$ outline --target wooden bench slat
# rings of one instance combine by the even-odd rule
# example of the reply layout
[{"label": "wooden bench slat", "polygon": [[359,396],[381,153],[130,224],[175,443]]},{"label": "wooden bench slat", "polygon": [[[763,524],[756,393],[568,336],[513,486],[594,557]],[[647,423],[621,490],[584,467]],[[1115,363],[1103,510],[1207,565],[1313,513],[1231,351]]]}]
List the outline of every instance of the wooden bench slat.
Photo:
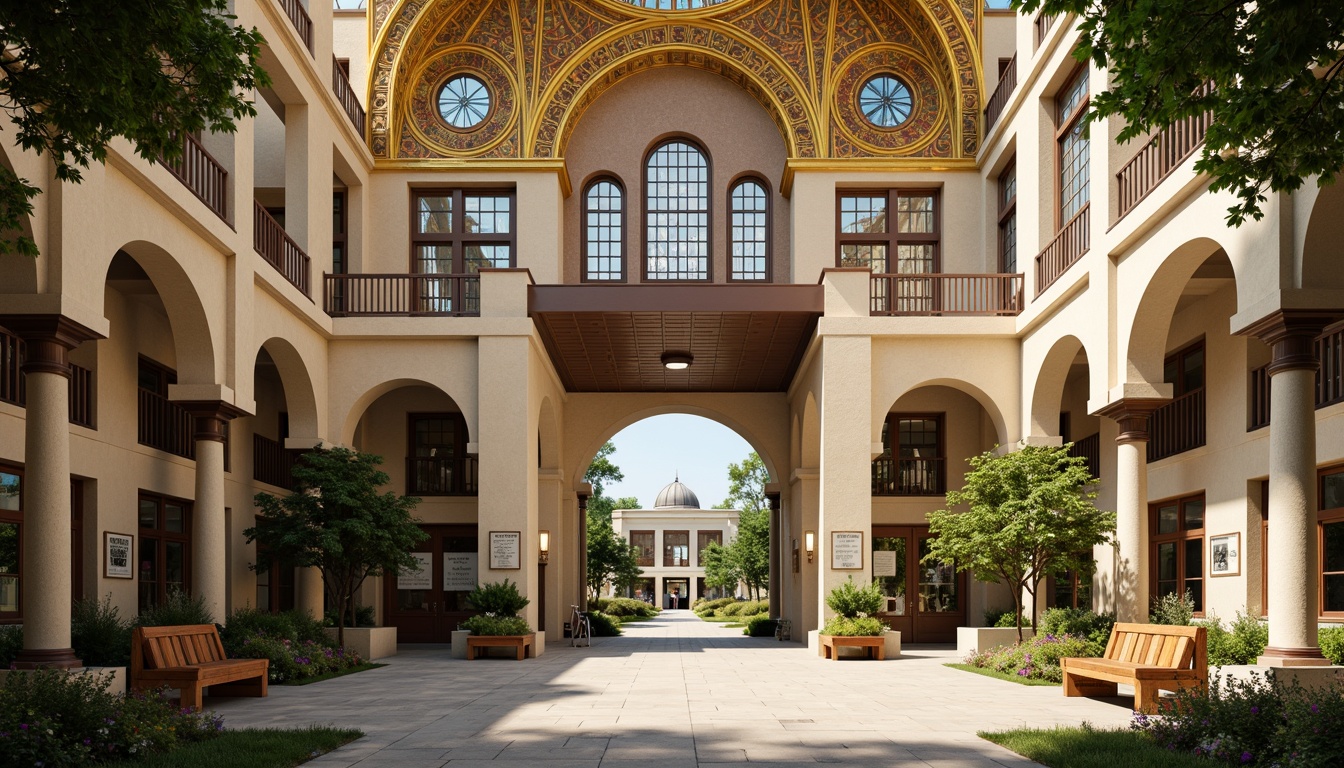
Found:
[{"label": "wooden bench slat", "polygon": [[1064,677],[1064,695],[1069,696],[1094,695],[1114,695],[1117,683],[1133,684],[1135,690],[1135,709],[1149,714],[1156,713],[1159,691],[1189,688],[1206,688],[1208,683],[1206,629],[1202,627],[1147,625],[1118,622],[1113,629],[1103,658],[1062,658],[1060,662]]},{"label": "wooden bench slat", "polygon": [[133,632],[131,682],[132,688],[138,690],[165,684],[181,690],[182,706],[200,708],[203,688],[210,687],[213,695],[267,696],[269,663],[268,659],[226,659],[215,625],[194,625],[174,627],[137,627]]}]

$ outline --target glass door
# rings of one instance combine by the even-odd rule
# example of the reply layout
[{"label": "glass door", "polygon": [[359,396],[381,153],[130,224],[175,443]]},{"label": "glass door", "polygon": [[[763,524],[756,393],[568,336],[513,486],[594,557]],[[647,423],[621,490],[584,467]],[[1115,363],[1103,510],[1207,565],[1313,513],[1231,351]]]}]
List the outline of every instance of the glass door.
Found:
[{"label": "glass door", "polygon": [[951,643],[956,641],[956,627],[965,625],[965,576],[946,563],[925,564],[920,561],[929,551],[928,543],[931,539],[927,527],[874,526],[872,537],[873,546],[872,561],[874,578],[886,596],[886,607],[878,616],[894,630],[902,632],[902,642],[919,643]]},{"label": "glass door", "polygon": [[417,567],[385,579],[385,609],[388,625],[398,627],[398,641],[410,643],[447,643],[460,622],[475,613],[465,600],[477,581],[477,531],[474,525],[453,526],[421,526],[430,537],[418,544],[412,552],[417,561]]}]

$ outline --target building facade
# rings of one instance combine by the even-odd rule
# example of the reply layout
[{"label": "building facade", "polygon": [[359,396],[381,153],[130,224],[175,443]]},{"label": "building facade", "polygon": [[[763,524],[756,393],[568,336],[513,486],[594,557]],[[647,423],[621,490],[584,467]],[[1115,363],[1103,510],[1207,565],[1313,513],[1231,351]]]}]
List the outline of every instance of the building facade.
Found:
[{"label": "building facade", "polygon": [[[0,256],[0,620],[25,624],[25,663],[70,663],[70,600],[107,595],[126,615],[180,588],[204,596],[219,618],[242,606],[321,608],[321,583],[309,572],[252,572],[253,494],[284,491],[294,451],[328,443],[383,455],[394,489],[421,497],[428,583],[369,582],[361,599],[407,639],[445,641],[465,608],[460,569],[521,584],[533,626],[557,628],[583,594],[583,473],[599,447],[626,425],[655,414],[684,411],[736,429],[761,456],[772,478],[772,608],[803,631],[825,619],[824,594],[851,575],[884,579],[891,623],[917,642],[937,642],[1007,601],[1000,591],[919,561],[930,512],[978,452],[1068,441],[1096,467],[1102,505],[1119,512],[1118,545],[1097,549],[1094,579],[1062,579],[1049,593],[1142,621],[1152,595],[1190,591],[1202,615],[1255,611],[1270,617],[1270,658],[1284,664],[1317,661],[1315,626],[1344,618],[1343,268],[1344,191],[1336,186],[1269,195],[1262,220],[1227,229],[1228,198],[1191,170],[1206,124],[1194,119],[1141,143],[1116,144],[1117,123],[1083,124],[1089,94],[1105,88],[1107,73],[1076,62],[1074,21],[985,10],[977,0],[489,0],[373,1],[357,11],[294,0],[239,0],[238,21],[264,34],[263,62],[273,81],[237,133],[188,137],[181,163],[147,163],[119,140],[79,186],[52,183],[47,159],[17,149],[6,125],[0,160],[44,189],[24,227],[40,257]],[[520,557],[505,564],[483,556],[496,532],[519,532]]]}]

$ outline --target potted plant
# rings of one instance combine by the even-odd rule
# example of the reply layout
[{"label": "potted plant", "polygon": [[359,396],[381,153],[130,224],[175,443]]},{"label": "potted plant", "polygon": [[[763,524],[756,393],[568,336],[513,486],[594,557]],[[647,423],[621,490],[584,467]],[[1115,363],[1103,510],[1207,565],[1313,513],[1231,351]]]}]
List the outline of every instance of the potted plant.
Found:
[{"label": "potted plant", "polygon": [[[875,615],[885,606],[885,595],[875,582],[862,586],[855,585],[852,577],[831,591],[827,597],[826,605],[837,614],[825,623],[819,634],[820,653],[823,657],[840,659],[840,648],[849,647],[863,648],[865,654],[880,660],[886,655],[888,629]],[[894,632],[896,644],[893,655],[899,655],[899,634]]]},{"label": "potted plant", "polygon": [[467,643],[467,658],[473,658],[472,648],[509,647],[516,649],[518,659],[524,658],[529,647],[535,652],[535,634],[525,619],[516,614],[530,603],[529,599],[522,595],[514,583],[506,579],[501,582],[479,584],[467,597],[468,603],[481,613],[460,623],[459,629],[471,632]]}]

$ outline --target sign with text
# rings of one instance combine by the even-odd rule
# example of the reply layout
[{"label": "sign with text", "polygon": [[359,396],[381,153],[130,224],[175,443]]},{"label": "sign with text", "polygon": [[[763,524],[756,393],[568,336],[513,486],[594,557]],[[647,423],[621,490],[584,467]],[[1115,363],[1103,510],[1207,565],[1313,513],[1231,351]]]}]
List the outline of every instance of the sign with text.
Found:
[{"label": "sign with text", "polygon": [[864,536],[862,531],[832,531],[831,570],[862,570],[864,566],[863,550],[864,542]]},{"label": "sign with text", "polygon": [[411,554],[418,564],[415,568],[403,570],[398,574],[397,588],[405,590],[426,590],[432,588],[432,557],[430,553],[415,552]]},{"label": "sign with text", "polygon": [[521,533],[517,531],[490,531],[489,536],[490,569],[513,570],[521,569]]},{"label": "sign with text", "polygon": [[872,553],[873,563],[873,577],[893,577],[897,576],[897,567],[896,552],[877,550]]},{"label": "sign with text", "polygon": [[475,589],[477,578],[478,557],[476,553],[445,552],[443,556],[444,562],[443,587],[444,591],[471,591]]},{"label": "sign with text", "polygon": [[105,553],[104,558],[106,578],[118,578],[129,579],[134,577],[133,568],[133,539],[132,535],[109,532],[105,532]]}]

